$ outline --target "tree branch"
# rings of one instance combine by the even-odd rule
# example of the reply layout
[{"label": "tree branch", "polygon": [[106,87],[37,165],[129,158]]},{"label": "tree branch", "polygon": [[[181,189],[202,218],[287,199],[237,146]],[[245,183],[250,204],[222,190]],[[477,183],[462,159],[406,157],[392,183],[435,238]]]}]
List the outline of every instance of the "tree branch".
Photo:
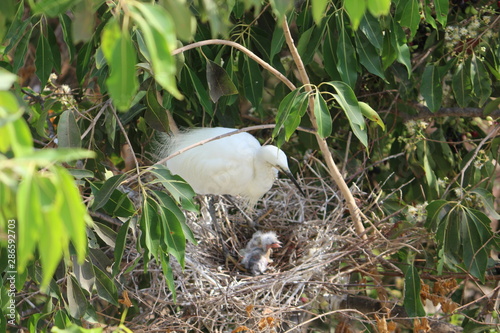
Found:
[{"label": "tree branch", "polygon": [[314,113],[314,99],[310,82],[303,63],[294,44],[288,25],[286,18],[283,18],[283,28],[285,39],[290,50],[293,58],[297,66],[298,71],[306,92],[310,93],[308,114],[312,124],[316,132],[315,134],[318,144],[326,162],[330,175],[337,185],[345,199],[353,220],[354,226],[358,235],[364,239],[367,239],[364,226],[363,226],[360,213],[354,198],[334,161],[331,153],[327,144],[326,139],[321,138],[317,132],[317,122]]},{"label": "tree branch", "polygon": [[[419,104],[414,104],[411,106],[418,110],[418,114],[412,114],[404,113],[400,114],[404,121],[423,119],[429,118],[448,117],[478,117],[482,118],[487,117],[483,114],[484,110],[481,108],[462,108],[458,107],[442,108],[435,112],[430,111],[426,106]],[[500,118],[500,109],[497,108],[488,115],[494,118]]]}]

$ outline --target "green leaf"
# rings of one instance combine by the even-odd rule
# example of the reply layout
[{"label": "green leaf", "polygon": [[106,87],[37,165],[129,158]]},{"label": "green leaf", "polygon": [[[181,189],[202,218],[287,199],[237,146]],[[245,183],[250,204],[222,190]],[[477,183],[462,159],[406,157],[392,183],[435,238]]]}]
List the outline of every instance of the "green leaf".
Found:
[{"label": "green leaf", "polygon": [[482,228],[484,226],[480,223],[474,223],[474,215],[467,211],[461,224],[461,235],[463,242],[463,256],[466,269],[475,277],[480,279],[483,284],[485,280],[485,273],[488,261],[488,254],[484,247],[485,240],[482,239],[481,234],[477,227]]},{"label": "green leaf", "polygon": [[436,20],[441,24],[443,28],[446,27],[447,23],[447,19],[449,10],[449,0],[434,0],[434,4],[436,12]]},{"label": "green leaf", "polygon": [[154,194],[161,206],[169,210],[174,214],[181,225],[182,229],[183,229],[184,235],[192,244],[198,244],[191,230],[186,223],[186,218],[184,214],[175,203],[170,196],[163,192],[157,191],[152,191],[153,195]]},{"label": "green leaf", "polygon": [[139,221],[139,227],[142,232],[140,236],[140,242],[141,246],[147,250],[145,257],[146,259],[152,255],[157,257],[160,246],[161,229],[160,220],[159,216],[154,207],[155,203],[149,197],[144,202],[142,208],[142,215]]},{"label": "green leaf", "polygon": [[356,56],[354,50],[354,48],[348,35],[344,25],[340,26],[340,33],[339,40],[336,53],[338,61],[337,65],[337,69],[340,75],[341,79],[351,87],[355,87],[357,79],[357,68],[356,70],[357,63]]},{"label": "green leaf", "polygon": [[420,91],[426,102],[427,106],[431,112],[435,112],[440,109],[442,101],[442,89],[441,78],[439,74],[438,68],[431,64],[426,66],[426,67],[422,76]]},{"label": "green leaf", "polygon": [[71,256],[73,268],[73,272],[75,277],[79,284],[84,289],[90,294],[92,293],[95,280],[95,274],[93,269],[93,265],[91,263],[89,259],[87,259],[81,264],[76,260],[76,256]]},{"label": "green leaf", "polygon": [[405,277],[404,300],[403,305],[407,312],[409,317],[423,317],[426,315],[420,296],[421,286],[420,282],[420,278],[417,270],[413,264],[409,264],[405,272]]},{"label": "green leaf", "polygon": [[94,221],[93,224],[93,229],[95,232],[104,243],[109,246],[114,248],[116,244],[116,241],[117,233],[109,227],[99,222]]},{"label": "green leaf", "polygon": [[95,22],[96,18],[94,9],[95,3],[88,1],[80,1],[75,7],[72,12],[74,16],[73,17],[73,21],[72,23],[74,27],[77,27],[77,29],[72,29],[72,38],[75,44],[77,44],[80,42],[85,42],[89,41],[92,37],[95,30]]},{"label": "green leaf", "polygon": [[482,202],[484,206],[487,210],[489,215],[493,218],[496,219],[500,219],[500,214],[496,211],[494,203],[495,199],[496,199],[491,192],[483,188],[477,188],[472,190],[469,192],[477,195]]},{"label": "green leaf", "polygon": [[81,136],[80,129],[78,125],[73,110],[65,110],[61,115],[59,119],[57,130],[58,143],[59,147],[66,148],[81,148]]},{"label": "green leaf", "polygon": [[288,0],[270,0],[271,5],[273,10],[273,13],[278,17],[278,21],[281,22],[281,20],[289,11],[289,10],[293,9],[293,2],[292,2]]},{"label": "green leaf", "polygon": [[73,276],[69,275],[67,279],[67,291],[68,307],[68,311],[71,316],[76,319],[81,319],[87,311],[89,304],[82,290]]},{"label": "green leaf", "polygon": [[193,15],[190,9],[190,3],[185,1],[179,0],[175,0],[171,1],[164,1],[160,3],[164,6],[174,21],[174,26],[176,27],[176,31],[177,37],[183,41],[188,42],[192,40],[193,36],[196,31],[196,20]]},{"label": "green leaf", "polygon": [[107,274],[102,271],[96,266],[94,266],[95,276],[96,277],[95,282],[97,293],[99,297],[116,306],[119,306],[118,299],[118,295],[116,286],[113,281],[109,278]]},{"label": "green leaf", "polygon": [[69,59],[70,63],[73,61],[75,53],[75,48],[72,35],[72,24],[71,20],[67,14],[61,14],[59,17],[59,21],[61,25],[61,29],[63,34],[63,38],[66,44],[69,54]]},{"label": "green leaf", "polygon": [[138,2],[134,2],[134,11],[135,15],[133,17],[140,27],[150,56],[155,80],[165,89],[177,99],[183,98],[177,87],[175,77],[177,71],[175,59],[172,55],[173,50],[177,47],[177,41],[175,31],[174,21],[166,10],[160,6],[145,4]]},{"label": "green leaf", "polygon": [[46,149],[33,151],[31,154],[16,158],[16,162],[21,164],[26,163],[35,163],[36,165],[45,166],[48,164],[59,162],[66,162],[73,161],[79,159],[95,158],[95,152],[87,150],[80,149],[62,148],[57,149]]},{"label": "green leaf", "polygon": [[195,195],[195,193],[192,189],[182,178],[177,175],[172,175],[168,169],[163,165],[157,165],[149,171],[157,178],[157,181],[161,183],[173,197],[177,203],[179,203],[186,209],[193,211],[197,211],[196,207],[192,204],[192,199]]},{"label": "green leaf", "polygon": [[122,174],[120,175],[116,175],[109,178],[100,189],[94,196],[94,202],[92,206],[92,210],[95,211],[104,206],[107,202],[111,196],[114,190],[119,186],[126,176],[126,174]]},{"label": "green leaf", "polygon": [[364,34],[359,32],[355,34],[355,38],[357,49],[356,49],[359,56],[359,60],[362,65],[371,73],[378,76],[384,80],[386,80],[382,66],[381,60],[375,48]]},{"label": "green leaf", "polygon": [[136,60],[136,56],[128,30],[120,30],[118,24],[115,20],[111,20],[104,28],[102,36],[103,50],[104,55],[110,68],[110,74],[106,81],[106,85],[109,93],[113,100],[114,105],[121,111],[127,111],[129,108],[138,88],[138,81],[135,69]]},{"label": "green leaf", "polygon": [[186,69],[193,86],[194,86],[195,92],[201,105],[202,105],[205,111],[212,117],[214,113],[212,105],[209,95],[207,91],[198,77],[193,71],[190,67],[186,66]]},{"label": "green leaf", "polygon": [[281,26],[277,24],[274,29],[273,35],[271,41],[271,47],[269,55],[271,62],[273,61],[274,56],[280,52],[283,46],[284,41],[285,43],[285,38],[282,27]]},{"label": "green leaf", "polygon": [[[33,179],[34,174],[34,170],[30,170],[19,184],[17,191],[17,214],[18,218],[17,233],[18,238],[17,249],[17,270],[23,274],[28,263],[32,258],[37,244],[40,238],[39,230],[43,230],[43,222],[40,190],[37,184]],[[10,269],[15,271],[15,268]]]},{"label": "green leaf", "polygon": [[335,37],[336,33],[334,29],[333,24],[328,24],[325,39],[323,45],[323,62],[325,70],[331,78],[337,80],[342,79],[337,69],[337,46],[335,42]]},{"label": "green leaf", "polygon": [[45,15],[49,17],[54,17],[67,11],[73,6],[80,2],[82,0],[41,0],[36,2],[30,1],[31,8],[33,12],[33,14],[38,15]]},{"label": "green leaf", "polygon": [[364,102],[358,102],[361,111],[364,116],[368,119],[374,122],[376,122],[385,132],[385,125],[384,123],[378,114],[371,106]]},{"label": "green leaf", "polygon": [[299,99],[294,107],[291,111],[289,116],[285,120],[284,124],[285,130],[285,139],[287,142],[300,124],[302,118],[306,113],[309,103],[309,95],[304,93],[304,97]]},{"label": "green leaf", "polygon": [[224,68],[209,60],[208,59],[206,73],[210,97],[215,104],[221,96],[227,96],[231,95],[238,94],[238,90],[227,73]]},{"label": "green leaf", "polygon": [[343,82],[339,81],[331,81],[326,84],[331,86],[336,90],[337,94],[333,94],[336,100],[345,112],[350,122],[359,125],[361,129],[365,129],[365,124],[363,116],[356,97],[353,91],[350,86]]},{"label": "green leaf", "polygon": [[318,24],[320,23],[322,19],[325,15],[326,10],[329,0],[312,0],[312,14],[314,21]]},{"label": "green leaf", "polygon": [[377,49],[379,54],[380,54],[383,48],[383,43],[384,35],[381,28],[379,20],[374,17],[369,13],[366,13],[363,17],[361,21],[360,28],[361,32],[365,35],[370,43]]},{"label": "green leaf", "polygon": [[[419,4],[417,0],[407,0],[399,2],[398,8],[396,16],[397,19],[403,27],[408,27],[410,30],[410,40],[412,40],[416,33],[420,22],[420,11]],[[400,5],[402,8],[400,9]]]},{"label": "green leaf", "polygon": [[[82,84],[86,77],[89,73],[88,72],[90,61],[92,55],[94,50],[93,47],[93,43],[94,42],[90,41],[83,45],[78,52],[77,58],[78,60],[76,70],[76,75],[79,83]],[[101,43],[104,42],[101,37]]]},{"label": "green leaf", "polygon": [[[0,68],[0,90],[9,90],[14,82],[17,80],[17,76],[15,75],[3,68]],[[1,124],[3,120],[0,120],[0,124]],[[3,114],[2,117],[3,119]]]},{"label": "green leaf", "polygon": [[263,79],[261,71],[259,65],[252,60],[245,56],[243,59],[243,80],[244,90],[246,98],[250,101],[253,106],[257,108],[261,106],[264,85],[263,84]]},{"label": "green leaf", "polygon": [[158,204],[156,207],[160,217],[162,229],[163,239],[163,243],[167,245],[167,249],[168,253],[172,254],[177,260],[182,268],[183,270],[185,266],[185,261],[184,261],[186,241],[182,227],[175,214],[165,207],[160,207]]},{"label": "green leaf", "polygon": [[148,125],[154,129],[161,132],[169,132],[169,121],[167,111],[162,107],[158,101],[157,97],[157,93],[153,86],[147,91],[146,98],[146,110],[144,114],[144,118]]},{"label": "green leaf", "polygon": [[289,117],[292,112],[302,98],[307,97],[307,94],[301,93],[299,88],[287,94],[280,103],[278,107],[276,118],[276,125],[273,131],[272,136],[274,140],[278,135],[283,129],[285,122]]},{"label": "green leaf", "polygon": [[170,264],[169,257],[169,256],[164,253],[161,253],[161,261],[163,274],[165,278],[168,287],[172,294],[172,297],[175,304],[176,301],[176,288],[174,280],[173,272]]},{"label": "green leaf", "polygon": [[492,113],[493,111],[498,110],[500,109],[499,107],[500,103],[500,97],[498,97],[492,100],[487,104],[485,106],[483,109],[483,115],[486,116]]},{"label": "green leaf", "polygon": [[471,92],[472,92],[472,88],[470,70],[467,66],[465,66],[464,62],[460,62],[456,71],[453,75],[452,80],[452,87],[456,102],[462,107],[466,107],[472,99]]},{"label": "green leaf", "polygon": [[116,238],[115,247],[113,252],[114,256],[114,260],[112,268],[112,276],[117,276],[121,268],[121,262],[123,255],[127,239],[128,231],[131,219],[130,219],[122,225],[118,231]]},{"label": "green leaf", "polygon": [[374,1],[372,0],[368,0],[367,3],[368,9],[373,16],[378,17],[382,15],[387,15],[389,12],[391,4],[391,0],[378,0]]},{"label": "green leaf", "polygon": [[435,200],[430,203],[426,206],[427,218],[425,223],[425,227],[434,233],[439,225],[443,220],[444,215],[446,215],[448,209],[444,209],[449,207],[449,203],[445,200]]},{"label": "green leaf", "polygon": [[337,94],[333,94],[333,96],[344,111],[349,121],[351,128],[356,136],[365,147],[369,146],[368,145],[368,141],[367,134],[364,117],[363,117],[360,106],[352,89],[346,83],[339,81],[332,81],[325,83],[331,86],[336,90]]},{"label": "green leaf", "polygon": [[422,6],[424,7],[425,21],[431,25],[433,29],[437,30],[437,27],[436,22],[433,16],[432,17],[432,12],[433,6],[431,6],[431,0],[425,0],[425,4]]},{"label": "green leaf", "polygon": [[403,30],[400,25],[395,21],[397,20],[392,20],[392,30],[390,34],[391,43],[397,53],[397,57],[396,60],[407,68],[408,76],[409,77],[411,76],[412,72],[411,60],[410,53],[407,43],[406,36]]},{"label": "green leaf", "polygon": [[43,87],[47,82],[50,74],[51,74],[53,66],[53,58],[50,46],[46,37],[42,34],[40,34],[36,50],[36,58],[35,60],[36,74],[40,81]]},{"label": "green leaf", "polygon": [[332,119],[327,105],[319,90],[316,90],[314,101],[314,114],[316,118],[316,121],[318,129],[318,134],[322,139],[326,138],[331,135],[332,127]]},{"label": "green leaf", "polygon": [[17,45],[14,55],[13,63],[12,67],[14,73],[18,73],[21,68],[25,66],[25,63],[26,53],[28,49],[29,42],[31,38],[32,33],[33,29],[27,29],[27,30],[23,35],[21,39]]},{"label": "green leaf", "polygon": [[53,29],[49,24],[47,27],[47,38],[50,49],[50,53],[52,56],[52,61],[55,73],[60,73],[62,64],[61,63],[61,53],[58,43],[59,45],[57,38]]},{"label": "green leaf", "polygon": [[474,54],[472,58],[470,75],[472,79],[472,89],[475,96],[479,98],[479,107],[482,107],[489,98],[492,92],[491,88],[492,84],[490,77],[485,68],[482,60],[480,59]]},{"label": "green leaf", "polygon": [[366,10],[367,4],[366,5],[366,0],[344,0],[344,8],[348,14],[353,28],[353,30],[357,30],[363,16]]},{"label": "green leaf", "polygon": [[58,179],[60,188],[59,187],[58,193],[62,196],[62,200],[60,202],[60,210],[57,214],[61,217],[64,230],[71,241],[73,245],[79,261],[83,263],[87,249],[86,227],[91,224],[92,221],[87,212],[87,208],[83,203],[79,190],[75,183],[73,178],[65,168],[59,167],[56,170],[56,175]]}]

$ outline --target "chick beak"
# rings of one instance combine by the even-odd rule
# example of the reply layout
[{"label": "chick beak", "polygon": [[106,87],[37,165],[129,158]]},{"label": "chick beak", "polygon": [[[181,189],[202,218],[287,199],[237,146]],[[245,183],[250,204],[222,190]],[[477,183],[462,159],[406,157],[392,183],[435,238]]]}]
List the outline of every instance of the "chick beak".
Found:
[{"label": "chick beak", "polygon": [[293,183],[304,197],[306,197],[306,196],[302,189],[295,178],[293,176],[290,171],[284,169],[280,167],[279,166],[279,170],[285,174]]},{"label": "chick beak", "polygon": [[271,248],[281,248],[281,242],[279,241],[275,241],[277,242],[271,244],[271,245],[268,246]]}]

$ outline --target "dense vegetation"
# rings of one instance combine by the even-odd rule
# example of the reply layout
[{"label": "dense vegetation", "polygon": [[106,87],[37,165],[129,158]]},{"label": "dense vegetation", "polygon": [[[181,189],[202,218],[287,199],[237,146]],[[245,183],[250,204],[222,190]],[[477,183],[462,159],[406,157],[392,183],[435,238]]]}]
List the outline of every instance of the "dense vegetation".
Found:
[{"label": "dense vegetation", "polygon": [[[36,331],[102,322],[127,330],[125,322],[134,322],[134,313],[127,314],[128,301],[118,296],[118,284],[127,286],[127,274],[138,268],[147,277],[152,263],[160,266],[173,300],[183,291],[176,288],[173,261],[185,267],[186,242],[197,243],[183,212],[199,212],[192,189],[162,166],[149,167],[157,160],[153,148],[156,131],[167,132],[176,127],[250,127],[261,141],[271,138],[298,162],[291,167],[305,179],[330,179],[346,204],[346,228],[361,241],[382,237],[409,245],[379,258],[369,270],[356,272],[359,283],[382,284],[383,288],[357,288],[360,293],[385,302],[393,294],[411,318],[422,318],[413,322],[415,330],[426,330],[425,298],[441,305],[442,320],[470,332],[495,331],[499,328],[498,292],[498,198],[500,190],[496,177],[499,148],[500,84],[499,4],[492,0],[363,0],[269,1],[247,0],[224,1],[52,0],[3,0],[0,6],[0,267],[3,281],[0,297],[0,332],[17,326]],[[393,329],[391,313],[381,314],[364,328],[381,331]],[[122,268],[123,255],[132,236],[137,238],[133,245],[141,257]],[[300,166],[304,156],[312,156],[320,171],[313,173]],[[396,276],[404,281],[404,288],[393,281]],[[378,254],[367,242],[365,251]],[[479,294],[469,297],[472,284]]]}]

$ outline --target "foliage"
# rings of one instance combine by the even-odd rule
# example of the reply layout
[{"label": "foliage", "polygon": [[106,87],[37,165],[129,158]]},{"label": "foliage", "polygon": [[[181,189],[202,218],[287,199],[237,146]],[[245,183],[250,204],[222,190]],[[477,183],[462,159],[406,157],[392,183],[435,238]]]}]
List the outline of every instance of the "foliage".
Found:
[{"label": "foliage", "polygon": [[[146,273],[150,264],[160,263],[173,299],[176,295],[171,257],[184,268],[186,241],[196,243],[182,210],[197,212],[192,189],[162,166],[142,170],[140,166],[154,162],[154,130],[167,131],[174,122],[181,127],[202,126],[242,127],[253,124],[276,124],[272,133],[260,132],[263,137],[272,137],[292,155],[301,156],[318,149],[318,139],[324,139],[333,150],[335,161],[342,165],[349,183],[369,194],[366,204],[373,220],[393,223],[395,237],[405,233],[398,226],[427,229],[429,241],[385,259],[396,261],[405,279],[404,304],[409,315],[423,316],[420,278],[431,275],[435,281],[448,274],[462,274],[457,280],[488,284],[494,264],[489,252],[499,250],[498,233],[490,227],[490,218],[498,219],[494,197],[498,139],[500,56],[498,7],[496,1],[390,0],[242,1],[199,1],[7,0],[0,5],[0,51],[0,194],[1,258],[8,258],[8,221],[16,220],[18,291],[33,282],[47,296],[38,299],[43,315],[17,319],[22,326],[34,328],[51,323],[61,329],[75,323],[102,321],[98,302],[92,301],[91,294],[119,309],[117,281],[138,266]],[[291,28],[296,47],[311,83],[305,84],[286,41],[283,21]],[[119,267],[126,246],[135,246],[143,256],[134,259],[132,267]],[[9,299],[2,290],[0,308],[5,313]],[[12,268],[1,264],[4,282]],[[424,265],[405,266],[426,257]],[[105,314],[124,322],[114,310]],[[309,132],[303,128],[317,129],[318,138]],[[466,320],[461,323],[471,329],[475,324]],[[112,258],[105,249],[114,248]],[[230,44],[210,38],[222,38]]]}]

